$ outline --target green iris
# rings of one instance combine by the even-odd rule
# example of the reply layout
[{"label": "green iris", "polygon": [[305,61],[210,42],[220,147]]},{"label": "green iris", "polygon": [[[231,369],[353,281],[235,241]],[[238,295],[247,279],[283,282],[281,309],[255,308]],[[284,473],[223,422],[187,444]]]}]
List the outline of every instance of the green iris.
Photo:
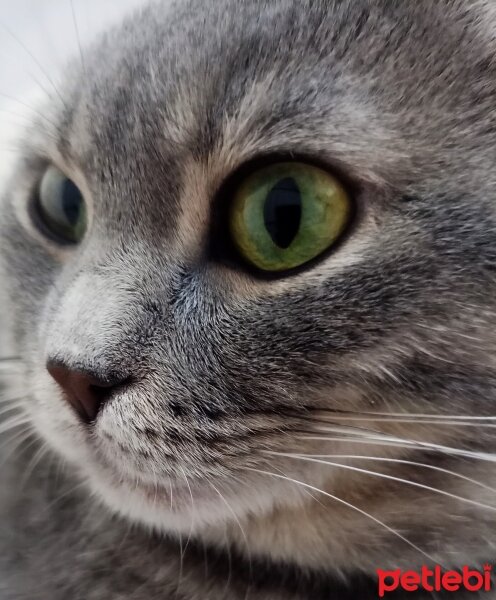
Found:
[{"label": "green iris", "polygon": [[351,216],[351,200],[343,187],[333,176],[319,168],[304,163],[288,162],[275,164],[257,171],[248,177],[238,189],[230,208],[229,227],[233,242],[244,259],[259,269],[267,271],[284,271],[304,264],[321,254],[336,242],[348,224]]},{"label": "green iris", "polygon": [[86,232],[87,222],[87,217],[85,201],[78,187],[56,167],[51,166],[46,170],[39,186],[35,207],[45,230],[54,236],[61,242],[74,244],[80,242]]}]

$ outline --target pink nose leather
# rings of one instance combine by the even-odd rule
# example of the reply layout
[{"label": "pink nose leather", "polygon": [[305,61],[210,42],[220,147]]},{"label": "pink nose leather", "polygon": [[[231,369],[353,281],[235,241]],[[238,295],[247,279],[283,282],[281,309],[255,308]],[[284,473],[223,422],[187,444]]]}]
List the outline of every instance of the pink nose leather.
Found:
[{"label": "pink nose leather", "polygon": [[64,393],[64,397],[84,422],[90,423],[95,420],[103,404],[109,399],[114,388],[123,383],[123,379],[107,378],[103,378],[89,372],[82,370],[72,369],[59,362],[55,363],[49,361],[47,365],[47,370],[60,387]]}]

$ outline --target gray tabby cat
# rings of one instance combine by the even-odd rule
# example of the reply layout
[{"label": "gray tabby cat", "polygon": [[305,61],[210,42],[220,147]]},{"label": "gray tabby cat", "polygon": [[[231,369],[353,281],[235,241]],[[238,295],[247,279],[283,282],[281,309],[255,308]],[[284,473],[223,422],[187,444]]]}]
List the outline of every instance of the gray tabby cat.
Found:
[{"label": "gray tabby cat", "polygon": [[[19,358],[1,363],[15,383],[2,402],[0,501],[0,600],[242,600],[362,599],[378,597],[377,569],[421,570],[422,565],[479,569],[496,558],[495,466],[496,338],[494,329],[496,300],[496,10],[493,0],[186,0],[173,4],[155,3],[107,33],[68,70],[65,84],[39,106],[2,198],[0,229],[9,304],[6,310]],[[421,591],[406,597],[432,597]]]}]

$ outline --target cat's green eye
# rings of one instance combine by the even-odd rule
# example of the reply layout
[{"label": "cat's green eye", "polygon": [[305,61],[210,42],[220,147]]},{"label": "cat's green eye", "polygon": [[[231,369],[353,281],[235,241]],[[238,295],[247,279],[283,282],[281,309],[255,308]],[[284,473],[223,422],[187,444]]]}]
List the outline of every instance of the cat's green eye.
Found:
[{"label": "cat's green eye", "polygon": [[45,172],[39,185],[35,203],[37,215],[45,230],[61,242],[75,244],[81,241],[85,233],[87,225],[87,218],[85,201],[78,187],[56,167],[50,165]]},{"label": "cat's green eye", "polygon": [[275,272],[288,270],[302,265],[316,257],[332,246],[342,234],[351,219],[351,199],[338,180],[322,169],[307,164],[295,162],[284,162],[260,169],[248,177],[238,189],[230,206],[229,227],[233,243],[243,258],[249,263],[262,270]]}]

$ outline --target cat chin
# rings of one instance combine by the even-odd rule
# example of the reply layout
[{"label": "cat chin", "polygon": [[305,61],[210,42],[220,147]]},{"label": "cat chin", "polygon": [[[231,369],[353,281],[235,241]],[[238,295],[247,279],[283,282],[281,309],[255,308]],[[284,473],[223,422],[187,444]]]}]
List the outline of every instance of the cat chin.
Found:
[{"label": "cat chin", "polygon": [[206,480],[201,484],[196,483],[193,488],[184,482],[172,481],[152,485],[147,483],[128,480],[117,480],[110,474],[100,467],[88,469],[88,483],[92,492],[113,512],[127,519],[157,531],[181,535],[193,535],[220,529],[225,530],[226,523],[237,522],[246,518],[268,513],[275,505],[281,491],[274,488],[264,491],[257,487],[252,494],[246,492],[246,488],[239,490],[231,489],[229,493],[217,483],[217,487]]}]

